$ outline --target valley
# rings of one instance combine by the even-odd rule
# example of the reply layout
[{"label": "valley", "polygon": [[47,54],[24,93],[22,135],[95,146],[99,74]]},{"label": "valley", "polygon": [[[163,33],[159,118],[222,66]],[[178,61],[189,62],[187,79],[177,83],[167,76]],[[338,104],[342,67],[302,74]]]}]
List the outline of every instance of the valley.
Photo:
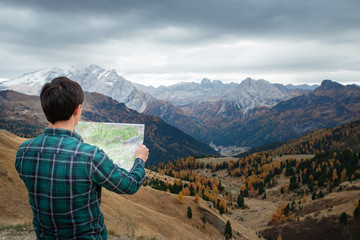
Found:
[{"label": "valley", "polygon": [[[295,143],[299,144],[303,141],[299,139],[271,151],[256,153],[242,158],[226,157],[185,158],[147,169],[148,180],[136,195],[118,195],[105,190],[103,194],[102,208],[111,239],[116,239],[121,236],[121,239],[223,239],[224,226],[227,221],[231,223],[233,239],[277,239],[279,235],[284,239],[318,239],[319,235],[334,236],[326,239],[339,239],[336,237],[349,236],[354,239],[359,236],[360,222],[353,217],[354,212],[360,201],[360,169],[358,156],[356,166],[353,170],[347,167],[350,177],[340,174],[336,179],[331,172],[330,179],[326,178],[323,186],[314,178],[315,186],[303,183],[305,175],[299,175],[302,179],[297,188],[290,190],[291,180],[303,163],[314,162],[315,154],[275,155],[271,154]],[[13,235],[20,235],[32,229],[31,223],[32,215],[29,205],[25,187],[13,167],[17,147],[24,139],[2,130],[0,134],[0,182],[0,203],[3,210],[0,214],[0,229],[19,229]],[[326,137],[329,131],[347,133],[351,138],[350,142],[360,141],[356,132],[360,131],[359,122],[338,128],[321,132]],[[339,221],[339,216],[345,212],[349,222],[345,225]],[[179,194],[169,192],[169,189],[183,193],[184,198],[183,203],[179,204]],[[218,208],[224,198],[226,205],[224,214]],[[275,173],[267,182],[268,169],[274,169]],[[186,216],[187,207],[192,208],[192,219]],[[238,196],[243,196],[244,205],[239,207]],[[189,189],[200,196],[199,201]],[[320,130],[315,136],[321,139]],[[264,189],[261,180],[264,176]],[[303,138],[310,139],[310,134]],[[241,173],[238,177],[237,168]],[[171,185],[181,187],[176,189]],[[287,211],[286,205],[291,206]],[[316,163],[313,169],[317,169]]]},{"label": "valley", "polygon": [[22,142],[42,132],[47,123],[41,108],[38,95],[40,86],[58,75],[65,75],[80,83],[86,92],[81,121],[141,123],[146,125],[144,143],[151,151],[146,167],[147,178],[143,186],[135,195],[129,196],[120,195],[104,190],[101,207],[112,239],[223,239],[230,226],[233,239],[322,239],[360,239],[360,101],[360,87],[356,85],[344,85],[325,79],[320,86],[296,86],[273,84],[264,80],[245,79],[240,83],[225,84],[218,80],[203,79],[200,83],[183,83],[155,88],[132,83],[119,75],[116,71],[103,69],[95,65],[90,65],[80,68],[43,70],[0,82],[0,210],[0,236],[24,229],[32,234],[32,213],[29,207],[27,193],[14,168],[14,163],[17,146]]},{"label": "valley", "polygon": [[[317,239],[327,235],[326,239],[354,239],[360,236],[358,216],[360,195],[360,160],[358,150],[359,143],[360,123],[355,122],[336,128],[315,131],[271,150],[252,154],[239,158],[228,157],[224,158],[188,158],[165,164],[160,164],[158,168],[152,168],[158,175],[153,175],[157,180],[152,179],[147,183],[155,189],[176,194],[179,190],[175,185],[182,186],[180,190],[186,196],[199,196],[207,201],[209,208],[215,209],[227,216],[232,220],[231,224],[239,224],[258,234],[256,239],[276,239],[280,236],[284,239]],[[302,153],[290,155],[285,155],[280,152],[289,152],[289,149],[306,151],[304,143],[316,148],[317,154],[308,154]],[[344,224],[340,218],[344,214],[348,222]],[[243,200],[243,206],[239,206],[240,195]],[[225,210],[221,209],[223,201],[226,201]],[[318,145],[318,141],[322,142],[322,146]],[[349,151],[357,151],[354,155]],[[181,179],[181,185],[177,179]],[[326,150],[330,147],[332,151]]]}]

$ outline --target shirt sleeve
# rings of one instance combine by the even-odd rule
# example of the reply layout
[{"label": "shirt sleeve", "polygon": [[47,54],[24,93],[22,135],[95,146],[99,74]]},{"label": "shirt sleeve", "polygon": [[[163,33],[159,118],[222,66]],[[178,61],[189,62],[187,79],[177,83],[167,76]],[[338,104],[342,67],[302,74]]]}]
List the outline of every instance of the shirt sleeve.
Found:
[{"label": "shirt sleeve", "polygon": [[144,166],[145,168],[145,164],[143,160],[139,158],[136,159],[132,168],[129,172],[115,164],[113,162],[102,150],[98,150],[94,158],[92,165],[92,180],[97,184],[104,187],[110,191],[123,194],[134,194],[140,188],[144,181],[146,176]]}]

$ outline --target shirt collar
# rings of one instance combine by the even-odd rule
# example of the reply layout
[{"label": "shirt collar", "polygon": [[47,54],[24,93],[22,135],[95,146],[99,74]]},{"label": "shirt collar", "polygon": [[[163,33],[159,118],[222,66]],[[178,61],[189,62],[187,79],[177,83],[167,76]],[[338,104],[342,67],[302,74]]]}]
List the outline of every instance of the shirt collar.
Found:
[{"label": "shirt collar", "polygon": [[57,136],[70,136],[75,138],[82,142],[83,142],[83,140],[81,136],[77,133],[75,131],[71,131],[66,129],[58,128],[54,128],[46,127],[44,131],[45,136],[46,135]]}]

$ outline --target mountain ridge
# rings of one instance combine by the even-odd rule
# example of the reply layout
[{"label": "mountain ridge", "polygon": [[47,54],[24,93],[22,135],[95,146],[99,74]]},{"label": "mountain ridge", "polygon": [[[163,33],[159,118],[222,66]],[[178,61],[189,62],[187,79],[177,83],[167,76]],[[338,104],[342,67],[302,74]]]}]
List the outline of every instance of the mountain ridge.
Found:
[{"label": "mountain ridge", "polygon": [[[32,84],[38,87],[53,77],[63,73],[77,81],[84,86],[84,90],[88,92],[96,91],[111,97],[131,108],[143,113],[156,116],[195,138],[206,143],[215,142],[219,145],[234,145],[230,142],[236,140],[234,144],[248,144],[248,141],[242,142],[232,136],[228,131],[233,132],[244,131],[244,135],[249,137],[248,133],[253,132],[254,128],[258,128],[256,135],[265,136],[270,134],[274,129],[261,130],[261,114],[269,114],[268,110],[281,112],[281,104],[294,98],[303,96],[311,92],[315,93],[313,100],[322,102],[329,95],[336,95],[335,91],[340,91],[341,87],[334,89],[330,86],[340,86],[327,79],[319,87],[313,90],[314,86],[302,85],[297,87],[292,85],[288,88],[281,84],[272,84],[264,79],[256,80],[248,78],[239,83],[223,83],[218,80],[211,81],[205,78],[199,83],[180,83],[166,87],[162,86],[157,88],[144,86],[140,84],[134,84],[122,77],[114,70],[107,70],[95,65],[89,65],[82,68],[71,68],[63,70],[59,68],[24,75],[28,84],[20,84],[21,87],[31,89]],[[309,124],[296,123],[296,133],[299,134],[304,131],[310,130],[320,124],[313,122]],[[293,101],[292,107],[297,109],[296,103],[303,107],[304,103],[310,104],[310,102]],[[3,87],[9,88],[9,80],[0,82]],[[25,81],[20,79],[14,80],[13,85]],[[271,117],[276,121],[286,121],[277,117]],[[274,138],[267,136],[264,143]],[[358,100],[354,99],[352,103],[356,104]],[[343,94],[354,94],[349,91]],[[316,105],[324,110],[324,106]],[[318,96],[324,94],[323,99]],[[337,110],[341,111],[340,104]],[[284,117],[291,118],[291,116],[285,116]],[[305,116],[303,121],[307,121]],[[350,112],[345,115],[349,116]]]},{"label": "mountain ridge", "polygon": [[[162,120],[154,116],[138,113],[137,111],[127,108],[124,103],[120,103],[110,97],[97,93],[86,93],[83,105],[82,120],[84,121],[141,123],[146,124],[144,143],[151,151],[148,162],[149,165],[155,164],[162,161],[174,160],[180,158],[192,155],[217,155],[217,152],[207,145],[197,140],[178,129],[168,124]],[[46,119],[41,109],[39,97],[26,95],[12,91],[0,91],[0,107],[1,111],[0,118],[0,128],[5,129],[18,134],[32,136],[42,133],[43,129],[47,124]]]},{"label": "mountain ridge", "polygon": [[[114,70],[107,70],[93,64],[80,67],[70,67],[65,69],[59,68],[47,69],[25,74],[20,77],[6,80],[2,82],[3,88],[12,90],[31,95],[39,95],[42,86],[56,77],[65,76],[77,82],[81,85],[85,92],[96,92],[107,95],[120,102],[123,102],[128,107],[141,113],[145,113],[159,117],[168,123],[195,137],[199,129],[198,124],[194,123],[192,119],[184,114],[181,110],[165,101],[156,99],[151,95],[136,88],[134,84],[122,77]],[[180,122],[180,119],[187,121],[187,126]],[[168,105],[172,111],[169,115]]]},{"label": "mountain ridge", "polygon": [[[313,129],[333,127],[360,119],[360,87],[356,86],[343,86],[340,91],[337,84],[332,84],[333,87],[329,87],[326,81],[324,85],[319,87],[313,91],[290,99],[280,103],[271,108],[265,108],[254,111],[252,116],[246,122],[236,122],[224,129],[224,135],[220,137],[229,144],[233,144],[244,145],[253,147],[272,142],[282,142],[298,136]],[[226,135],[226,133],[231,133],[231,135]]]}]

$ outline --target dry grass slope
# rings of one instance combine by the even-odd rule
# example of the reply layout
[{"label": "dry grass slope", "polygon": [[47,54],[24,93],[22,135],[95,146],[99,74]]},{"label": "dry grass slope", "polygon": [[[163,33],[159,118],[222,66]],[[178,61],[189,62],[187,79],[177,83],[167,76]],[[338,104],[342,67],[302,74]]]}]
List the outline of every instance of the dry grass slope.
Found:
[{"label": "dry grass slope", "polygon": [[[198,203],[193,202],[193,197],[185,197],[183,205],[177,202],[177,195],[154,190],[148,187],[142,187],[135,195],[127,196],[120,195],[104,190],[101,208],[104,212],[106,224],[109,232],[114,235],[121,236],[125,236],[132,239],[223,239],[224,222],[231,219],[226,216],[220,216],[217,211],[213,209],[209,209],[207,203],[202,200]],[[27,139],[18,137],[4,130],[0,130],[0,227],[3,228],[25,226],[31,226],[32,222],[32,213],[28,201],[27,191],[23,183],[20,179],[14,167],[16,150],[21,143]],[[252,239],[256,236],[255,233],[235,223],[234,221],[233,232],[239,231],[237,239]],[[187,218],[187,209],[190,205],[193,214],[192,219]],[[201,218],[205,213],[209,221],[204,224]]]},{"label": "dry grass slope", "polygon": [[0,210],[0,226],[32,225],[32,213],[29,205],[26,187],[20,179],[14,167],[16,151],[18,147],[25,139],[18,137],[3,130],[0,130]]}]

